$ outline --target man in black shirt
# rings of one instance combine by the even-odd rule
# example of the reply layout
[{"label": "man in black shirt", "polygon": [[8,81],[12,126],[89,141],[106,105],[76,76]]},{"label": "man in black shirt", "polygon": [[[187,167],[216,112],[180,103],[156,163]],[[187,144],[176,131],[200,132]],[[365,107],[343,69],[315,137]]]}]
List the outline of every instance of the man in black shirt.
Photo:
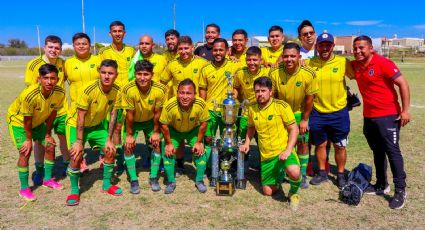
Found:
[{"label": "man in black shirt", "polygon": [[201,57],[210,61],[214,60],[214,58],[212,54],[213,43],[215,39],[220,37],[220,27],[216,24],[212,23],[213,24],[207,24],[205,34],[206,44],[203,45],[196,48],[194,52],[195,55]]}]

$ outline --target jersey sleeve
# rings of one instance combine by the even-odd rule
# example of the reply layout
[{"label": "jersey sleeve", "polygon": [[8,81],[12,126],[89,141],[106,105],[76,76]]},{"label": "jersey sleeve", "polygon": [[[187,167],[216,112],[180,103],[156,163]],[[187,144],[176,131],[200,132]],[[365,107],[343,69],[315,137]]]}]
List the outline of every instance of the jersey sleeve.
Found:
[{"label": "jersey sleeve", "polygon": [[314,72],[312,72],[310,76],[309,74],[308,77],[306,80],[306,87],[305,89],[306,95],[313,95],[318,93],[319,89],[317,79]]},{"label": "jersey sleeve", "polygon": [[159,122],[166,125],[170,124],[171,120],[171,114],[165,109],[163,109],[160,116]]},{"label": "jersey sleeve", "polygon": [[202,110],[200,116],[199,121],[202,122],[208,121],[210,118],[210,117],[209,113],[208,108],[206,105]]},{"label": "jersey sleeve", "polygon": [[64,107],[65,103],[64,105],[65,99],[65,94],[62,94],[62,93],[57,96],[60,97],[58,105],[57,103],[56,106],[53,107],[54,110],[58,110]]},{"label": "jersey sleeve", "polygon": [[199,87],[202,88],[207,89],[208,85],[207,78],[206,68],[202,68],[201,70],[199,82]]},{"label": "jersey sleeve", "polygon": [[163,90],[159,91],[157,95],[155,104],[155,108],[162,108],[166,100],[166,92],[165,90],[161,91]]},{"label": "jersey sleeve", "polygon": [[34,73],[33,72],[30,68],[30,67],[33,62],[29,62],[26,67],[24,79],[25,85],[28,86],[35,84],[37,81],[36,77],[34,77]]},{"label": "jersey sleeve", "polygon": [[26,100],[24,96],[24,100],[23,98],[20,110],[22,111],[20,111],[24,117],[27,116],[33,116],[34,110],[34,101],[32,100]]},{"label": "jersey sleeve", "polygon": [[172,78],[172,74],[170,69],[171,67],[171,63],[167,65],[162,72],[160,77],[160,81],[163,82],[168,83]]},{"label": "jersey sleeve", "polygon": [[395,63],[390,60],[384,58],[384,62],[380,62],[380,67],[384,74],[384,77],[387,78],[394,80],[400,76],[401,76],[401,73],[397,66],[396,67]]},{"label": "jersey sleeve", "polygon": [[119,109],[123,108],[123,94],[121,90],[119,90],[116,95],[115,102],[113,106],[114,108]]},{"label": "jersey sleeve", "polygon": [[132,94],[131,95],[131,91],[127,91],[122,93],[122,108],[125,109],[130,110],[134,110],[135,108],[134,98]]},{"label": "jersey sleeve", "polygon": [[236,71],[233,81],[233,87],[237,89],[239,89],[241,86],[240,77],[241,79],[241,73],[244,71],[240,70],[238,71]]},{"label": "jersey sleeve", "polygon": [[80,95],[77,101],[76,105],[77,109],[88,110],[90,102],[90,99],[88,94],[84,93],[84,87],[83,90],[80,91]]},{"label": "jersey sleeve", "polygon": [[283,124],[284,122],[285,126],[288,126],[296,122],[294,114],[292,110],[289,105],[284,106],[282,105],[280,110],[279,108],[279,110],[281,114],[282,120],[283,118]]}]

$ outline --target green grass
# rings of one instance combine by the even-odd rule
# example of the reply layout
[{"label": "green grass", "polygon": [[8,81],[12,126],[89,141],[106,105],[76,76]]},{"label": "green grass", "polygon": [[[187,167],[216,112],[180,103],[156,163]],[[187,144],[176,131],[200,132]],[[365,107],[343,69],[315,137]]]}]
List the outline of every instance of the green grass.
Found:
[{"label": "green grass", "polygon": [[[365,196],[358,207],[347,206],[338,200],[338,188],[330,183],[301,191],[301,208],[296,214],[290,211],[282,194],[272,197],[265,197],[259,192],[256,174],[251,171],[247,191],[238,190],[233,197],[217,197],[211,188],[206,194],[199,194],[194,186],[193,181],[184,176],[177,179],[177,190],[171,195],[150,192],[148,181],[148,172],[144,170],[139,171],[141,194],[136,196],[129,194],[129,185],[125,175],[115,179],[124,190],[124,197],[112,197],[100,193],[102,172],[98,167],[98,161],[90,165],[91,171],[81,179],[81,185],[89,190],[82,194],[80,206],[74,207],[65,207],[65,200],[70,186],[68,177],[61,181],[65,186],[65,190],[55,192],[41,186],[35,190],[38,201],[31,203],[26,203],[19,198],[17,193],[19,185],[16,169],[17,153],[9,137],[5,120],[8,106],[24,87],[23,80],[25,61],[0,62],[0,81],[2,88],[0,92],[0,167],[0,181],[2,186],[0,190],[0,228],[44,228],[55,229],[60,228],[69,229],[82,228],[86,229],[117,228],[122,229],[127,228],[162,229],[166,228],[193,229],[221,228],[230,229],[244,228],[287,229],[322,229],[326,228],[337,229],[345,228],[354,229],[364,228],[419,229],[425,224],[425,197],[424,193],[425,159],[423,152],[425,129],[424,117],[425,111],[425,62],[409,62],[399,63],[400,70],[409,81],[412,101],[412,122],[401,131],[401,146],[404,157],[407,174],[408,200],[404,210],[389,210],[387,199],[383,197]],[[351,112],[351,130],[348,154],[347,169],[351,169],[361,162],[372,165],[372,154],[362,133],[362,117],[360,107]],[[355,81],[347,82],[354,91],[358,92]],[[288,184],[284,184],[285,194],[289,188]],[[30,171],[35,170],[31,164]]]}]

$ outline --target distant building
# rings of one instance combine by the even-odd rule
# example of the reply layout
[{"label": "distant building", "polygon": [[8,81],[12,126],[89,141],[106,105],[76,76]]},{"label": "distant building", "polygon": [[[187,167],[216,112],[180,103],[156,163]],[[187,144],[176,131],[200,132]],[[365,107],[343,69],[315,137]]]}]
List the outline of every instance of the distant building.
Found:
[{"label": "distant building", "polygon": [[254,36],[251,38],[251,42],[247,44],[249,44],[251,46],[266,47],[270,47],[270,45],[268,41],[268,37],[266,36]]},{"label": "distant building", "polygon": [[393,38],[392,40],[391,38],[391,42],[390,46],[402,46],[408,48],[415,48],[419,47],[424,46],[424,39],[420,38]]},{"label": "distant building", "polygon": [[335,46],[334,50],[338,52],[340,52],[340,54],[352,54],[353,52],[352,45],[353,47],[353,40],[357,37],[355,36],[335,36]]}]

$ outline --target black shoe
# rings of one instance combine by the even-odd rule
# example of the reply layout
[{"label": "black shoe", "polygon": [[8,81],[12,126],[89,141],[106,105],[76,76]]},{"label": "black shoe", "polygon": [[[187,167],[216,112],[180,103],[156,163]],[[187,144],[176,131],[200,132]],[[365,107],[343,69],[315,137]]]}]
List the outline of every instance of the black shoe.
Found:
[{"label": "black shoe", "polygon": [[302,176],[302,181],[300,187],[300,188],[305,189],[309,188],[308,187],[308,181],[307,176]]},{"label": "black shoe", "polygon": [[149,178],[149,183],[151,187],[151,189],[153,192],[157,192],[161,190],[161,188],[157,178]]},{"label": "black shoe", "polygon": [[313,179],[310,180],[310,184],[313,185],[318,185],[325,182],[328,182],[328,178],[326,172],[322,173],[323,172],[320,172],[314,176]]},{"label": "black shoe", "polygon": [[173,193],[176,187],[176,183],[171,183],[167,184],[167,185],[164,191],[165,194],[169,194]]},{"label": "black shoe", "polygon": [[133,180],[135,181],[131,181],[130,184],[130,193],[135,194],[139,194],[140,192],[139,184],[138,180]]},{"label": "black shoe", "polygon": [[396,191],[393,198],[391,199],[389,203],[389,207],[392,209],[399,209],[403,208],[405,204],[406,198],[407,195],[405,191]]},{"label": "black shoe", "polygon": [[345,186],[346,182],[345,175],[344,173],[337,173],[337,185],[339,189],[341,189]]},{"label": "black shoe", "polygon": [[176,166],[175,173],[175,177],[177,178],[185,174],[184,169],[185,168],[177,167]]},{"label": "black shoe", "polygon": [[370,185],[364,190],[364,194],[373,195],[384,195],[389,193],[390,191],[391,190],[389,185],[384,186],[380,186],[375,184],[376,185]]},{"label": "black shoe", "polygon": [[203,181],[198,181],[200,182],[196,182],[195,185],[199,192],[201,193],[205,193],[207,191],[207,187],[205,185]]}]

